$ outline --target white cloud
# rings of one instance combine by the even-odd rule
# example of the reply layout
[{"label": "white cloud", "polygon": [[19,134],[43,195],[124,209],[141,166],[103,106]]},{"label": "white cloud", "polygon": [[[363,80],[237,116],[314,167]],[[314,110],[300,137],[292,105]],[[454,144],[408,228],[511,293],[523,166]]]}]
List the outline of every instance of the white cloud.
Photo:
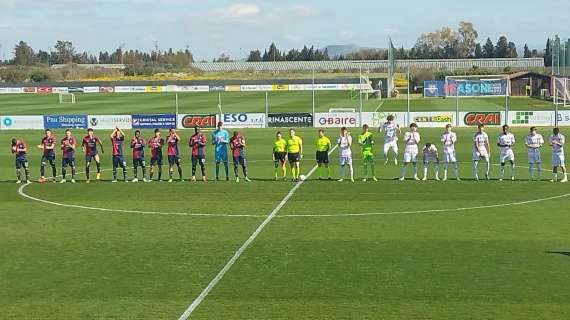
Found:
[{"label": "white cloud", "polygon": [[216,9],[215,12],[219,14],[225,18],[234,19],[238,19],[251,18],[261,13],[261,8],[254,4],[241,3],[237,3],[222,8]]}]

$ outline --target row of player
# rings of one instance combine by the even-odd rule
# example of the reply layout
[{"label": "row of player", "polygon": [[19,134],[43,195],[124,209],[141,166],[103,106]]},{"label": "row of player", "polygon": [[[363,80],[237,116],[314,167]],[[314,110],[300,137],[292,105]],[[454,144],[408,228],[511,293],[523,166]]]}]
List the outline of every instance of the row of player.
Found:
[{"label": "row of player", "polygon": [[[169,181],[173,181],[174,167],[178,169],[178,178],[183,181],[178,144],[181,140],[175,129],[170,129],[166,139],[162,138],[160,130],[156,129],[153,137],[146,142],[138,129],[130,143],[133,155],[134,182],[138,182],[138,169],[141,168],[143,181],[153,181],[156,167],[158,180],[162,180],[163,145],[167,146]],[[220,121],[211,136],[215,151],[216,181],[220,175],[220,165],[224,163],[225,177],[229,181],[228,154],[228,144],[231,150],[236,181],[240,182],[239,171],[240,165],[245,180],[249,181],[245,157],[245,138],[236,130],[231,138]],[[300,179],[300,162],[303,157],[303,142],[294,129],[290,129],[286,140],[279,131],[273,143],[274,179],[278,179],[280,165],[283,179],[287,176],[286,166],[289,162],[293,182]],[[408,166],[412,165],[413,179],[420,180],[417,173],[420,137],[417,124],[413,123],[403,137],[405,147],[400,180],[405,180]],[[473,172],[475,180],[479,180],[478,167],[480,161],[485,162],[485,178],[490,179],[490,162],[491,154],[490,141],[483,125],[479,125],[478,130],[473,137]],[[510,163],[511,179],[515,179],[515,158],[513,150],[516,140],[506,124],[497,138],[497,145],[500,149],[500,163],[499,176],[501,181],[504,177],[506,163]],[[95,161],[97,171],[95,176],[98,181],[101,176],[101,163],[98,151],[98,146],[104,154],[102,141],[95,136],[92,129],[88,129],[81,145],[85,158],[86,183],[90,183],[90,172],[91,162]],[[525,141],[528,152],[529,173],[530,179],[540,179],[541,169],[541,149],[545,142],[543,136],[537,132],[537,128],[532,127]],[[373,148],[375,144],[374,137],[368,126],[364,124],[362,132],[358,137],[363,163],[363,180],[367,182],[369,166],[372,180],[377,181]],[[353,139],[347,128],[342,128],[336,143],[339,149],[340,177],[339,181],[344,181],[347,168],[350,180],[354,182],[354,172],[352,162],[352,151]],[[206,137],[197,126],[188,144],[191,148],[192,176],[191,181],[196,181],[196,171],[199,164],[202,175],[202,180],[206,182],[205,158]],[[448,167],[451,165],[455,179],[460,180],[458,170],[455,148],[457,137],[450,124],[440,138],[443,145],[443,181],[447,180]],[[330,140],[321,128],[315,141],[318,179],[331,179],[329,164],[329,154],[333,148]],[[548,142],[552,149],[553,177],[552,181],[558,181],[558,168],[562,170],[563,177],[561,182],[567,182],[567,173],[564,163],[564,150],[565,138],[556,127]],[[377,129],[384,134],[384,158],[387,165],[390,151],[394,154],[394,162],[397,166],[399,136],[402,131],[390,115],[385,123]],[[71,182],[75,182],[75,153],[77,142],[70,130],[66,130],[65,137],[59,142],[62,153],[62,183],[66,182],[67,167],[71,168]],[[52,169],[53,182],[57,174],[55,159],[56,139],[49,129],[38,146],[42,151],[39,183],[45,181],[45,166],[49,163]],[[122,168],[123,178],[127,182],[126,163],[123,156],[124,132],[117,127],[110,135],[112,147],[113,182],[117,182],[117,169]],[[26,155],[28,150],[25,141],[13,138],[11,150],[16,156],[17,183],[21,183],[21,168],[25,171],[26,179],[29,183],[29,168]],[[439,180],[439,164],[440,160],[437,148],[433,143],[426,143],[422,151],[424,170],[423,180],[427,180],[429,166],[433,164],[435,179]],[[146,145],[151,150],[151,158],[149,180],[146,174],[145,149]]]}]

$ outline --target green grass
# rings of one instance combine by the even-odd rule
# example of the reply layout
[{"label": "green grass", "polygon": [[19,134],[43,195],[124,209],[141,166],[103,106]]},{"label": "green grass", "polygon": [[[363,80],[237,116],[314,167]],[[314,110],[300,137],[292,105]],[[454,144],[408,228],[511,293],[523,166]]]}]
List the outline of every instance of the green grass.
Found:
[{"label": "green grass", "polygon": [[[474,210],[361,216],[344,216],[350,214],[460,208],[493,205],[540,199],[570,193],[568,185],[526,181],[526,154],[520,142],[516,148],[519,182],[473,182],[471,178],[470,129],[460,129],[458,151],[464,182],[394,182],[400,168],[377,163],[381,182],[336,183],[310,180],[303,184],[192,315],[196,319],[566,319],[570,316],[568,267],[570,263],[568,232],[570,197],[519,205]],[[103,208],[185,213],[224,214],[228,217],[124,213],[62,207],[29,200],[19,195],[14,181],[13,159],[7,145],[12,136],[22,137],[32,146],[40,141],[40,131],[0,132],[0,139],[5,147],[0,150],[0,249],[0,310],[2,319],[176,319],[294,185],[290,182],[273,182],[269,150],[273,130],[245,130],[249,145],[247,152],[253,183],[217,182],[197,183],[109,184],[110,155],[103,155],[104,181],[90,184],[33,184],[25,188],[26,195],[62,203]],[[313,129],[299,130],[307,145],[302,167],[306,174],[313,165]],[[39,174],[39,151],[33,147],[29,158],[34,180]],[[439,129],[420,130],[424,141],[438,142]],[[185,176],[189,174],[189,151],[182,146]],[[213,173],[212,148],[208,147],[207,171]],[[551,165],[547,147],[543,153],[545,170]],[[332,172],[337,175],[337,152],[332,155]],[[357,156],[354,164],[357,177],[363,172]],[[515,129],[519,142],[527,130]],[[82,156],[77,157],[78,171],[83,171]],[[182,131],[182,140],[187,141],[190,132]],[[492,167],[492,176],[497,177],[497,166]],[[498,129],[489,129],[492,140]],[[331,129],[328,134],[334,138],[338,132]],[[491,162],[497,163],[496,149]],[[103,138],[108,132],[97,132]]]},{"label": "green grass", "polygon": [[[140,93],[136,94],[126,93],[115,93],[113,94],[76,94],[77,104],[59,104],[57,95],[42,95],[38,94],[30,95],[0,95],[0,114],[13,115],[20,114],[24,115],[47,114],[124,114],[147,113],[175,113],[175,93]],[[269,112],[312,112],[312,95],[311,91],[303,92],[268,92]],[[265,112],[265,92],[227,92],[221,93],[223,112]],[[180,93],[179,97],[180,113],[212,113],[218,112],[218,93]],[[320,112],[326,112],[332,108],[349,108],[360,109],[360,100],[349,92],[320,91],[315,93],[315,111]],[[415,97],[411,100],[410,111],[456,111],[456,99],[422,98]],[[491,111],[504,110],[505,98],[465,98],[460,100],[460,111]],[[408,108],[406,99],[386,99],[381,101],[372,98],[363,102],[363,111],[404,111]],[[509,105],[511,110],[553,110],[553,104],[546,101],[530,98],[514,98],[509,98]]]}]

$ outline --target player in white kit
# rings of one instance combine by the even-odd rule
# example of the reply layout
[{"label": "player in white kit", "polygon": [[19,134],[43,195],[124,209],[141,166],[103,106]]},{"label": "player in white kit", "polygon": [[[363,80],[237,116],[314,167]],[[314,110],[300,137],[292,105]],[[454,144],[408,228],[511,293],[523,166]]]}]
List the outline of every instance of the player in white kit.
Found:
[{"label": "player in white kit", "polygon": [[534,171],[533,167],[536,166],[536,177],[539,182],[541,179],[541,148],[544,143],[544,139],[542,135],[537,132],[537,128],[533,126],[530,129],[530,133],[525,139],[525,145],[527,148],[529,168],[529,179],[534,181]]},{"label": "player in white kit", "polygon": [[475,180],[479,181],[478,169],[478,165],[481,160],[485,161],[485,179],[490,180],[489,172],[490,168],[490,148],[488,135],[485,131],[485,126],[482,124],[478,124],[478,129],[473,138],[473,152],[472,156],[473,162],[473,168],[474,176]]},{"label": "player in white kit", "polygon": [[502,132],[497,138],[497,145],[500,149],[500,157],[499,180],[503,181],[505,170],[505,165],[508,160],[510,164],[511,174],[511,180],[515,181],[515,157],[514,153],[513,148],[516,142],[515,136],[510,132],[510,127],[506,124],[502,126]]},{"label": "player in white kit", "polygon": [[419,180],[417,173],[417,157],[419,152],[418,145],[420,141],[420,135],[417,131],[418,127],[416,123],[411,123],[409,131],[405,133],[404,138],[405,148],[404,152],[403,165],[401,170],[400,181],[404,181],[407,170],[407,166],[411,163],[413,167],[413,177],[415,180]]},{"label": "player in white kit", "polygon": [[434,170],[434,176],[436,181],[440,181],[439,174],[439,160],[438,151],[435,145],[430,143],[426,143],[426,144],[422,151],[423,156],[424,170],[424,174],[422,180],[427,182],[428,178],[428,174],[429,164],[433,162]]},{"label": "player in white kit", "polygon": [[397,143],[398,139],[398,135],[401,131],[399,125],[395,124],[393,115],[388,115],[387,121],[379,127],[378,131],[384,133],[384,152],[385,164],[388,164],[389,158],[389,151],[392,150],[394,154],[394,162],[396,166],[398,163],[397,159],[398,157],[398,147]]},{"label": "player in white kit", "polygon": [[453,169],[454,176],[457,181],[461,181],[458,174],[458,168],[456,156],[455,145],[457,141],[457,137],[456,133],[452,131],[452,125],[447,123],[446,127],[446,131],[442,134],[441,139],[442,144],[443,142],[443,181],[446,181],[448,176],[448,167],[451,163]]},{"label": "player in white kit", "polygon": [[553,177],[552,182],[556,182],[558,179],[558,168],[560,168],[563,174],[563,179],[559,182],[568,182],[568,174],[565,165],[564,149],[565,139],[564,135],[561,134],[559,128],[554,128],[552,134],[549,139],[549,143],[552,149],[552,155]]},{"label": "player in white kit", "polygon": [[346,127],[341,128],[341,133],[337,141],[339,148],[340,177],[339,182],[343,182],[345,177],[345,167],[348,166],[350,177],[351,182],[354,182],[354,177],[352,161],[352,154],[351,150],[352,144],[352,137],[348,131]]}]

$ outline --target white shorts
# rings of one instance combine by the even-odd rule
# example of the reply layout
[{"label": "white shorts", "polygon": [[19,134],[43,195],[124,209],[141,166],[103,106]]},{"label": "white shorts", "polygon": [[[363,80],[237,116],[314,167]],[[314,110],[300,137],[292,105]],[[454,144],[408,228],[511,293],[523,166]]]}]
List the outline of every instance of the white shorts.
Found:
[{"label": "white shorts", "polygon": [[541,163],[541,153],[539,152],[529,152],[528,155],[528,163],[531,164]]},{"label": "white shorts", "polygon": [[341,166],[348,165],[352,165],[352,157],[350,156],[343,156],[339,157],[339,163]]},{"label": "white shorts", "polygon": [[417,146],[416,148],[406,148],[404,152],[403,162],[406,163],[410,163],[410,162],[414,163],[417,162],[417,157],[419,153]]},{"label": "white shorts", "polygon": [[443,157],[443,162],[446,163],[453,163],[457,162],[456,155],[456,153],[455,152],[449,153],[444,152]]},{"label": "white shorts", "polygon": [[500,153],[500,163],[505,163],[506,161],[510,161],[514,162],[515,161],[515,157],[514,153],[512,149],[508,149],[510,150],[502,151]]},{"label": "white shorts", "polygon": [[399,153],[398,152],[398,147],[397,142],[395,139],[394,141],[388,142],[387,141],[384,145],[384,153],[386,156],[391,148],[395,154]]},{"label": "white shorts", "polygon": [[553,153],[552,156],[552,166],[555,167],[565,166],[565,158],[563,153]]},{"label": "white shorts", "polygon": [[488,161],[490,157],[489,156],[488,152],[485,149],[483,152],[475,151],[473,151],[472,158],[473,161],[478,161],[482,159],[484,159]]}]

